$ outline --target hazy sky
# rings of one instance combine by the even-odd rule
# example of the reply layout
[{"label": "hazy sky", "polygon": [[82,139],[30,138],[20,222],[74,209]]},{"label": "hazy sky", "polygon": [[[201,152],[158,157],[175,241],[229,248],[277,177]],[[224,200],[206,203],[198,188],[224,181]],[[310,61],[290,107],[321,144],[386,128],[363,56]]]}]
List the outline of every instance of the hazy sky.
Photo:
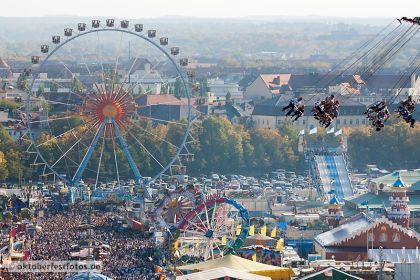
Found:
[{"label": "hazy sky", "polygon": [[123,18],[157,17],[170,15],[181,16],[210,17],[236,17],[265,15],[270,16],[303,16],[310,15],[352,17],[397,17],[406,16],[411,17],[420,16],[420,0],[400,0],[396,1],[388,0],[204,0],[121,0],[117,1],[109,0],[1,0],[0,16],[10,16],[17,17],[62,15],[81,16],[109,16]]}]

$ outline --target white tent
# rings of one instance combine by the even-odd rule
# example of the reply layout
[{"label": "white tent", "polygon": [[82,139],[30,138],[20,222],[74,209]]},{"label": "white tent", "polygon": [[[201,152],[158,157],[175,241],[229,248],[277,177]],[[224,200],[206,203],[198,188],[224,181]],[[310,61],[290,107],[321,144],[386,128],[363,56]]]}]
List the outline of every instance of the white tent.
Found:
[{"label": "white tent", "polygon": [[175,279],[180,280],[196,280],[213,279],[217,279],[227,277],[244,280],[271,280],[271,277],[262,276],[245,272],[243,272],[229,268],[223,267],[211,269],[182,276],[179,276]]}]

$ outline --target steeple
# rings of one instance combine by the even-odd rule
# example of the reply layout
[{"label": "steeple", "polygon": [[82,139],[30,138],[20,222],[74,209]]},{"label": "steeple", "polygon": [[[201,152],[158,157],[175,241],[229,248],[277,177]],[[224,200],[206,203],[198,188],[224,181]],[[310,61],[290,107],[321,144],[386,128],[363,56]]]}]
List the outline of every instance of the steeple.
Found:
[{"label": "steeple", "polygon": [[410,210],[408,206],[409,197],[407,195],[407,191],[409,186],[405,184],[401,177],[399,173],[397,173],[398,177],[396,181],[390,186],[391,191],[391,195],[389,197],[391,208],[387,210],[387,217],[392,221],[400,225],[405,227],[409,227],[410,214]]},{"label": "steeple", "polygon": [[343,213],[341,209],[340,203],[335,195],[330,199],[328,207],[328,212],[326,216],[326,221],[332,229],[338,226],[339,226],[341,218],[343,217]]}]

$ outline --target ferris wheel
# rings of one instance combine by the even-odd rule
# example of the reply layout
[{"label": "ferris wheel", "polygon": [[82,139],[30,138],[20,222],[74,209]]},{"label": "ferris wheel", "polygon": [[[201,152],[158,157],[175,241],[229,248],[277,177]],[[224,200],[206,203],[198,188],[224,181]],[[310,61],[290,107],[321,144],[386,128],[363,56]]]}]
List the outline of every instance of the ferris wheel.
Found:
[{"label": "ferris wheel", "polygon": [[76,186],[82,182],[89,181],[93,184],[115,180],[117,184],[134,179],[136,184],[144,185],[165,173],[176,163],[184,152],[191,121],[191,104],[188,83],[183,70],[188,64],[188,58],[174,59],[180,52],[179,47],[169,47],[168,37],[157,38],[157,30],[143,30],[143,24],[132,24],[125,19],[118,23],[113,18],[105,21],[92,20],[90,25],[79,23],[76,29],[64,28],[64,37],[57,35],[52,36],[52,45],[46,44],[40,46],[41,55],[32,55],[32,80],[25,107],[25,120],[31,143],[31,154],[34,158],[33,163],[45,177],[53,174],[69,184]]},{"label": "ferris wheel", "polygon": [[174,231],[172,243],[174,247],[174,253],[176,257],[185,262],[189,262],[189,259],[213,259],[219,256],[232,252],[241,247],[249,233],[250,224],[248,210],[236,201],[216,195],[207,197],[205,201],[189,212],[178,225],[176,231]]}]

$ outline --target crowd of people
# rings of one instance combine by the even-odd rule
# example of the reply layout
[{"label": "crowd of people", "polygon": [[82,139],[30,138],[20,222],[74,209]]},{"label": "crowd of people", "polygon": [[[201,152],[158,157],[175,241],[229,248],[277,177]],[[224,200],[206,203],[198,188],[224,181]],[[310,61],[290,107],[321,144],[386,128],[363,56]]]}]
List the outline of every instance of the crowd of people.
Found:
[{"label": "crowd of people", "polygon": [[385,102],[384,100],[382,101],[378,101],[368,107],[364,114],[366,114],[369,121],[371,121],[372,125],[375,127],[376,131],[380,131],[384,126],[385,122],[387,121],[390,116],[390,114]]},{"label": "crowd of people", "polygon": [[[161,266],[164,259],[164,250],[156,245],[147,233],[122,228],[120,217],[114,213],[98,212],[88,212],[77,209],[76,210],[58,213],[48,214],[40,222],[41,231],[36,233],[31,241],[27,242],[30,253],[30,260],[39,260],[60,261],[73,259],[71,254],[80,249],[82,244],[89,244],[88,248],[93,248],[99,245],[105,245],[110,251],[106,254],[101,254],[102,268],[101,273],[115,280],[131,279],[135,280],[152,279],[161,279],[162,274],[156,272],[156,268]],[[3,271],[2,279],[12,279],[16,280],[31,279],[49,280],[64,279],[66,273],[10,273]],[[81,225],[86,224],[88,220],[89,230],[81,230]],[[167,273],[167,279],[171,279]]]},{"label": "crowd of people", "polygon": [[398,107],[397,108],[396,112],[398,113],[399,117],[403,117],[404,120],[408,123],[410,123],[410,126],[414,128],[415,120],[412,114],[415,108],[415,103],[411,96],[407,96],[409,97],[407,99],[400,102]]}]

